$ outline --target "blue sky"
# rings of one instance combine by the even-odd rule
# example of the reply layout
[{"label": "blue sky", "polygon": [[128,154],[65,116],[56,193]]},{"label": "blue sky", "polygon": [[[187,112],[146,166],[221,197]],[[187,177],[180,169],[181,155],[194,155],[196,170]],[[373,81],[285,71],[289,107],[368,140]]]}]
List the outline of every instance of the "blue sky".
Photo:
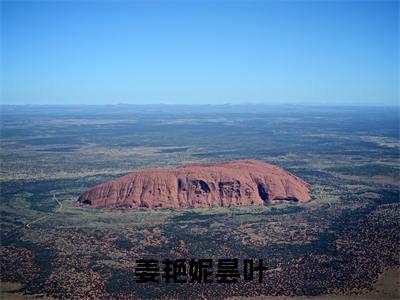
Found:
[{"label": "blue sky", "polygon": [[221,1],[213,2],[125,1],[121,2],[73,1],[61,2],[27,1],[3,2],[1,3],[2,17],[2,82],[1,103],[6,104],[106,104],[129,103],[143,104],[152,103],[208,103],[213,104],[259,102],[268,104],[291,103],[314,104],[397,105],[399,100],[399,3],[383,1],[279,1]]}]

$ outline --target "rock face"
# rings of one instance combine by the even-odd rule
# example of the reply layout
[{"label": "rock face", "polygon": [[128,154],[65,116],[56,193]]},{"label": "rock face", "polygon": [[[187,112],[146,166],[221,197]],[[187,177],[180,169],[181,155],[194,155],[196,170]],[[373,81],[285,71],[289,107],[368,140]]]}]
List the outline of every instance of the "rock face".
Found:
[{"label": "rock face", "polygon": [[272,204],[284,201],[297,202],[305,202],[310,200],[309,191],[309,185],[299,178],[279,167],[256,160],[240,160],[222,163],[208,164],[190,164],[174,169],[150,169],[131,173],[127,175],[96,186],[79,197],[77,204],[91,207],[160,208],[216,207],[224,207],[246,205],[263,205]]}]

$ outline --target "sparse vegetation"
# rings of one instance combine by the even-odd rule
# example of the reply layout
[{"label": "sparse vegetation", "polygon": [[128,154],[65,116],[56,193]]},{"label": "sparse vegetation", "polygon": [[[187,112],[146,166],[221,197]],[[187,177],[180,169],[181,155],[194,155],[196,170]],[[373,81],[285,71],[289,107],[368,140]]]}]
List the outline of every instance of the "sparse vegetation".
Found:
[{"label": "sparse vegetation", "polygon": [[[21,283],[18,293],[49,295],[56,298],[144,298],[149,297],[192,298],[194,294],[212,298],[266,295],[306,296],[337,293],[357,293],[371,288],[385,268],[399,265],[399,159],[395,141],[399,133],[393,120],[399,120],[396,111],[384,113],[386,119],[375,122],[383,109],[300,108],[290,115],[277,108],[258,108],[253,110],[209,109],[192,111],[168,107],[162,109],[130,106],[121,108],[117,106],[101,110],[81,112],[72,108],[4,108],[2,112],[1,153],[1,246],[0,250],[1,280]],[[280,204],[269,207],[246,207],[163,210],[85,209],[73,205],[79,195],[89,187],[131,171],[151,167],[173,167],[190,162],[218,161],[245,158],[264,160],[282,166],[311,184],[313,201],[305,204]],[[134,282],[132,273],[135,267],[135,260],[145,256],[157,258],[263,258],[271,268],[263,284],[253,283],[193,285],[182,286],[157,284],[141,285]]]}]

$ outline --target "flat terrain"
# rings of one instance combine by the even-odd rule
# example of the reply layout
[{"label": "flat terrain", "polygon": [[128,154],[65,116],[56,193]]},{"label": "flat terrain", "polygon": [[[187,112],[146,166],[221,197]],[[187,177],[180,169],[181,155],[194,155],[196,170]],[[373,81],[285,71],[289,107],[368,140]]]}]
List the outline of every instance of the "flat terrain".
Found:
[{"label": "flat terrain", "polygon": [[[324,296],[330,299],[373,293],[386,270],[393,270],[390,277],[398,276],[400,229],[399,221],[400,209],[399,114],[396,108],[254,106],[120,106],[53,107],[1,107],[1,243],[0,248],[1,280],[10,286],[2,288],[7,298],[34,295],[43,295],[55,298],[93,298],[106,297],[129,298],[228,298],[245,296],[288,297]],[[174,167],[191,162],[218,162],[232,159],[258,159],[281,166],[311,184],[313,201],[305,204],[285,204],[261,207],[163,210],[86,209],[73,206],[78,196],[92,186],[135,170],[157,167]],[[143,257],[160,259],[197,258],[239,258],[262,258],[269,269],[265,274],[263,283],[241,281],[236,284],[194,284],[136,283],[134,275],[136,260]],[[380,285],[387,298],[399,297],[398,290]]]}]

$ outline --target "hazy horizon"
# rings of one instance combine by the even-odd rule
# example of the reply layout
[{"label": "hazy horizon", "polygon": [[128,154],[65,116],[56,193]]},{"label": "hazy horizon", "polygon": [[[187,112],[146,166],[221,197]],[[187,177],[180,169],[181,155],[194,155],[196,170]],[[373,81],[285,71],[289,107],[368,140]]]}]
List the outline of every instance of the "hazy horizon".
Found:
[{"label": "hazy horizon", "polygon": [[369,103],[337,102],[333,103],[321,102],[320,103],[314,102],[306,102],[302,103],[294,102],[284,102],[280,103],[274,102],[236,102],[214,103],[178,103],[180,102],[172,103],[171,102],[137,103],[130,102],[124,103],[79,103],[31,103],[0,103],[0,107],[4,107],[13,106],[17,107],[32,106],[49,106],[60,107],[64,106],[68,107],[81,106],[147,106],[205,106],[217,107],[228,106],[234,107],[249,106],[276,107],[282,107],[295,105],[298,107],[366,107],[364,108],[373,107],[391,108],[390,107],[400,108],[400,102],[391,103],[373,102]]},{"label": "hazy horizon", "polygon": [[285,109],[289,112],[304,109],[353,109],[371,109],[375,108],[386,109],[394,109],[400,111],[400,103],[387,104],[383,103],[356,103],[358,104],[346,103],[343,104],[337,103],[332,104],[328,103],[307,103],[303,104],[295,103],[248,103],[245,102],[241,103],[112,103],[98,104],[94,103],[86,104],[64,103],[42,104],[14,104],[0,103],[0,113],[1,109],[16,108],[31,108],[36,109],[41,107],[46,108],[93,108],[97,107],[100,109],[104,107],[110,107],[117,108],[125,107],[130,108],[136,107],[145,109],[147,108],[152,109],[156,107],[167,110],[178,107],[182,108],[194,108],[199,107],[208,108],[220,111],[221,110],[231,110],[235,111],[239,109],[248,112],[256,107],[258,112],[271,108],[280,110]]}]

